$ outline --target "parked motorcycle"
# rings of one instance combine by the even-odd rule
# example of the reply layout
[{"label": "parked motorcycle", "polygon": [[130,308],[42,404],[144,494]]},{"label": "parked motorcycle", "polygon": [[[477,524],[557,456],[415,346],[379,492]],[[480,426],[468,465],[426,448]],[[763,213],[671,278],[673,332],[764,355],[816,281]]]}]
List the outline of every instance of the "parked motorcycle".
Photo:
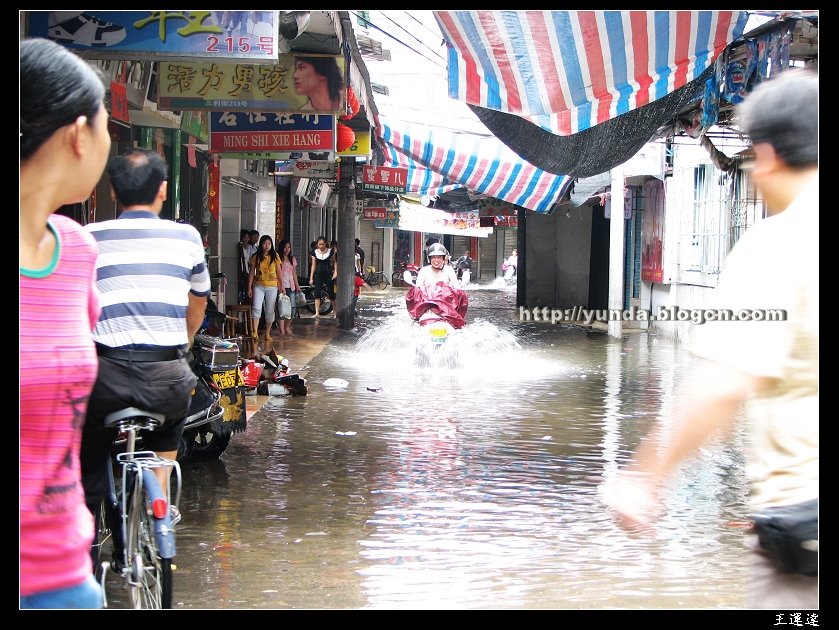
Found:
[{"label": "parked motorcycle", "polygon": [[391,284],[395,287],[400,286],[409,286],[414,285],[420,268],[416,265],[402,261],[397,264],[397,268],[392,275],[392,280]]},{"label": "parked motorcycle", "polygon": [[193,400],[196,407],[201,408],[202,402],[196,402],[200,392],[204,391],[203,400],[208,400],[206,394],[207,389],[222,408],[222,414],[215,413],[209,421],[185,427],[182,440],[182,458],[187,459],[192,456],[199,457],[218,457],[223,454],[229,443],[233,433],[244,432],[247,426],[247,418],[245,398],[245,383],[240,366],[239,351],[238,344],[234,341],[202,334],[196,334],[192,350],[192,367],[200,379]]},{"label": "parked motorcycle", "polygon": [[[177,454],[177,460],[183,463],[194,457],[201,458],[219,457],[224,453],[230,441],[232,433],[245,431],[247,420],[243,381],[239,364],[239,349],[235,342],[202,333],[207,332],[219,333],[223,331],[226,315],[215,310],[215,305],[209,302],[204,321],[195,337],[190,358],[190,365],[198,380],[194,388],[189,409]],[[119,435],[113,444],[117,453],[126,446],[125,435]],[[141,444],[142,438],[137,436]]]}]

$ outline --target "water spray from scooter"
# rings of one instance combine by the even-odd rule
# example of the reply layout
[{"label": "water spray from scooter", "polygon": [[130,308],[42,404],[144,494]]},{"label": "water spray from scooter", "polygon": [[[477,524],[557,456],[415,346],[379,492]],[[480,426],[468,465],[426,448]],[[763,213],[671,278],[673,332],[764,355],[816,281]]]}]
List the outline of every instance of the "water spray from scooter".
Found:
[{"label": "water spray from scooter", "polygon": [[[454,369],[466,367],[473,369],[500,361],[508,361],[522,349],[514,335],[488,322],[477,319],[464,325],[462,318],[457,328],[445,321],[433,321],[422,326],[422,318],[416,323],[406,311],[400,311],[376,328],[367,331],[357,344],[357,351],[376,355],[376,364],[381,365],[384,358],[388,359],[388,369],[399,369],[408,367]],[[406,272],[404,279],[406,283],[415,286],[413,279]],[[434,327],[447,327],[437,332]],[[428,310],[428,315],[439,314]]]}]

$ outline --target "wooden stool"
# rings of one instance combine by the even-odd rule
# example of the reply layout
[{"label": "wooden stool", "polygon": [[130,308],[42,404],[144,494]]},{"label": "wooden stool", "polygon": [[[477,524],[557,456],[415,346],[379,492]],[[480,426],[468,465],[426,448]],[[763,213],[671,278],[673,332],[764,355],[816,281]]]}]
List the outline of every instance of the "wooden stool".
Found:
[{"label": "wooden stool", "polygon": [[251,317],[251,305],[227,305],[226,312],[227,317],[225,335],[228,337],[234,337],[240,334],[245,338],[252,339],[254,335],[252,318]]}]

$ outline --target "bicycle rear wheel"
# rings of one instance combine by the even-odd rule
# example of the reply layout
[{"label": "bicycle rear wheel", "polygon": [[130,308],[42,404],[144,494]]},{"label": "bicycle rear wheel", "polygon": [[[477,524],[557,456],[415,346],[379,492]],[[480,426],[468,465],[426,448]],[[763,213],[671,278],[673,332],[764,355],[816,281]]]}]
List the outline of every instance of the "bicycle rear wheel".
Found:
[{"label": "bicycle rear wheel", "polygon": [[381,272],[376,272],[378,273],[373,274],[372,281],[368,283],[374,288],[378,290],[382,290],[386,288],[389,284],[385,274]]},{"label": "bicycle rear wheel", "polygon": [[[135,478],[134,489],[131,494],[131,502],[128,512],[128,541],[129,597],[132,607],[136,609],[169,609],[172,604],[172,566],[171,559],[160,556],[155,537],[154,517],[151,511],[150,495],[154,496],[160,493],[151,493]],[[145,483],[157,483],[152,478]]]}]

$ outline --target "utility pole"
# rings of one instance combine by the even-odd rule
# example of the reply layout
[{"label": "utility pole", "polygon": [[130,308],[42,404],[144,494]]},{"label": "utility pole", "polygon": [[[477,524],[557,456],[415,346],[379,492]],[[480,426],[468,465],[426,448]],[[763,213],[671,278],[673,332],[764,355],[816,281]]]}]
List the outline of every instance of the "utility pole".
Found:
[{"label": "utility pole", "polygon": [[[611,205],[609,255],[609,285],[608,306],[610,313],[618,313],[623,309],[624,255],[624,169],[622,164],[611,169]],[[622,339],[622,319],[618,317],[608,317],[608,336],[618,339]]]},{"label": "utility pole", "polygon": [[517,260],[516,277],[517,282],[516,293],[516,306],[527,306],[526,284],[527,286],[526,259],[527,238],[526,231],[526,209],[520,206],[517,210],[517,238],[517,250],[518,256]]},{"label": "utility pole", "polygon": [[338,288],[335,307],[337,311],[338,324],[341,329],[350,330],[354,327],[354,314],[352,306],[352,300],[354,289],[356,221],[355,212],[355,157],[342,157],[340,164],[340,176],[338,188],[339,204],[337,237],[338,243],[338,276],[337,280]]}]

